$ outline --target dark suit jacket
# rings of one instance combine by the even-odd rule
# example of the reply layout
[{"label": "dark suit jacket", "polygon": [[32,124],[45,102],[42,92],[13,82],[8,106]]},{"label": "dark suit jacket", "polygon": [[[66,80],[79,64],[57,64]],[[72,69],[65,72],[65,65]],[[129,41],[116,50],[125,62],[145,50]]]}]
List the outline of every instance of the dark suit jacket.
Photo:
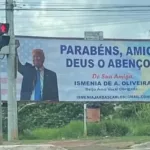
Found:
[{"label": "dark suit jacket", "polygon": [[[32,92],[34,88],[36,80],[36,71],[35,67],[28,63],[27,63],[24,65],[21,64],[19,60],[18,63],[18,70],[23,76],[22,84],[21,89],[21,93],[20,100],[30,100],[31,98]],[[58,91],[57,78],[56,73],[52,71],[45,68],[44,69],[44,76],[43,87],[43,91],[42,100],[48,100],[55,101],[59,101]]]}]

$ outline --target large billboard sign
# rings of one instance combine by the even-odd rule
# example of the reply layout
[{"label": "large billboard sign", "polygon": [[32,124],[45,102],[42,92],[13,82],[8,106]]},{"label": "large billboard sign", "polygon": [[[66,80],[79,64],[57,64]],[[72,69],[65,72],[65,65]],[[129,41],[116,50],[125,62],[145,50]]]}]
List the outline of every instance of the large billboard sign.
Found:
[{"label": "large billboard sign", "polygon": [[[35,101],[43,101],[47,100],[54,101],[150,101],[150,41],[122,40],[113,40],[93,41],[89,41],[78,39],[60,39],[33,37],[16,37],[20,44],[16,46],[18,54],[18,65],[17,88],[17,100],[22,101],[28,100]],[[7,100],[7,73],[6,60],[3,60],[1,77],[2,95],[2,100]]]}]

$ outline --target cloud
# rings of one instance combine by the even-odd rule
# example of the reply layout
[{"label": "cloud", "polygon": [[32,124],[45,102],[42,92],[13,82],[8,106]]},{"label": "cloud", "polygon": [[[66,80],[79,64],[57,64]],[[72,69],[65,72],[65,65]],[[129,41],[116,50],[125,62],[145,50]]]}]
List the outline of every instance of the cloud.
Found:
[{"label": "cloud", "polygon": [[[5,11],[0,10],[0,22],[5,22],[6,21],[5,16]],[[5,0],[0,0],[0,7],[1,9],[5,9]]]},{"label": "cloud", "polygon": [[[96,13],[95,12],[91,13],[83,12],[79,14],[79,12],[66,12],[68,13],[63,12],[41,11],[19,11],[15,13],[15,30],[17,35],[43,36],[72,37],[83,37],[85,31],[104,31],[104,37],[109,38],[148,38],[148,35],[150,23],[146,22],[135,22],[138,20],[142,20],[143,16],[132,17],[130,15],[129,18],[124,16],[118,18],[118,13],[114,14],[100,12]],[[79,3],[82,7],[84,6],[90,7],[92,3],[95,6],[102,6],[106,4],[112,4],[141,5],[141,4],[146,5],[150,4],[150,0],[145,0],[144,3],[139,0],[121,0],[123,1],[117,0],[103,0],[95,0],[93,3],[93,0],[76,0],[72,1],[68,0],[39,0],[33,1],[35,0],[17,0],[19,8],[19,4],[27,4],[21,7],[27,7],[49,8],[57,2],[57,4],[64,3],[69,4],[72,6],[75,4],[79,6]],[[130,20],[133,23],[125,23]],[[144,16],[145,20],[149,17],[148,16]],[[67,7],[64,5],[60,7]],[[121,22],[120,24],[114,22]],[[58,6],[52,6],[57,8]]]}]

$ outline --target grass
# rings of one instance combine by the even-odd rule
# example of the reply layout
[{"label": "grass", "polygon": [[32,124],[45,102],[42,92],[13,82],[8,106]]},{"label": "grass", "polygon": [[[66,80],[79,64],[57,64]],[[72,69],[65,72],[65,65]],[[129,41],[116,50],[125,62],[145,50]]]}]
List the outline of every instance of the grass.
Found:
[{"label": "grass", "polygon": [[99,123],[89,123],[87,127],[88,127],[88,136],[86,137],[82,136],[84,135],[84,131],[83,122],[79,121],[74,121],[67,125],[63,127],[59,128],[38,128],[31,131],[30,130],[26,130],[23,135],[20,136],[20,139],[26,141],[31,140],[36,141],[57,140],[77,139],[83,139],[83,140],[87,139],[87,140],[91,139],[100,140],[104,142],[109,141],[113,142],[113,140],[119,142],[119,140],[123,141],[124,140],[128,140],[138,142],[142,142],[150,139],[149,134],[150,136],[150,127],[148,123],[139,122],[131,120],[121,120],[118,119],[114,120],[105,120]]},{"label": "grass", "polygon": [[[78,140],[83,141],[90,141],[92,140],[97,141],[97,145],[99,142],[99,144],[104,143],[102,144],[106,143],[104,144],[110,143],[114,143],[118,142],[116,143],[127,142],[132,142],[136,144],[140,144],[141,143],[150,141],[150,137],[148,136],[124,136],[122,137],[106,137],[108,138],[100,137],[83,137]],[[45,143],[45,144],[55,141],[67,141],[76,140],[76,138],[71,138],[67,140],[63,139],[64,140],[22,140],[14,141],[13,144],[16,144],[14,143],[19,144],[41,144]],[[12,143],[6,141],[3,143],[8,144],[10,143],[10,144]]]},{"label": "grass", "polygon": [[25,131],[25,134],[19,137],[22,139],[30,139],[30,140],[34,139],[45,140],[60,139],[64,139],[68,138],[66,139],[75,138],[79,138],[83,136],[83,123],[80,121],[75,121],[61,128],[38,128],[32,131],[28,130],[30,131]]}]

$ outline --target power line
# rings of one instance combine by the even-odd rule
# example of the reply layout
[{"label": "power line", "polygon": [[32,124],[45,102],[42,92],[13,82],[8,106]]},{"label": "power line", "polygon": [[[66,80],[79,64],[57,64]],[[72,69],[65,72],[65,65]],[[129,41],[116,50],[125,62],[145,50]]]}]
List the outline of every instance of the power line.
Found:
[{"label": "power line", "polygon": [[[85,18],[89,17],[87,18],[94,17],[104,18],[106,19],[110,17],[111,18],[116,18],[118,19],[120,17],[124,17],[132,18],[136,17],[134,18],[139,17],[149,17],[150,15],[150,14],[139,14],[135,13],[137,14],[119,14],[117,15],[113,14],[115,15],[111,14],[113,15],[107,14],[106,15],[100,14],[101,15],[96,14],[86,15],[87,14],[79,15],[74,15],[76,14],[70,15],[41,15],[37,17],[40,18],[48,18],[53,17],[53,18],[57,17],[55,18],[61,18],[59,19],[64,18],[84,18],[85,16]],[[23,15],[16,15],[15,18],[20,18],[24,19],[33,18],[33,16]],[[4,17],[6,16],[1,16]],[[123,18],[125,19],[127,18]]]},{"label": "power line", "polygon": [[[89,8],[89,4],[88,7],[85,5],[84,5],[81,7],[79,7],[80,5],[69,6],[69,8],[66,4],[64,5],[55,5],[57,4],[53,5],[51,3],[50,6],[54,6],[56,7],[48,7],[49,5],[47,5],[45,4],[46,7],[45,7],[41,4],[40,3],[39,7],[31,7],[34,5],[27,5],[29,7],[31,8],[24,8],[24,6],[26,6],[26,5],[25,5],[19,6],[19,9],[17,4],[17,8],[16,6],[15,10],[22,10],[39,11],[112,11],[110,12],[118,11],[116,12],[120,11],[122,12],[126,11],[130,12],[131,11],[140,11],[138,12],[146,11],[150,11],[150,9],[147,8],[150,8],[150,5],[117,5],[119,6],[110,5],[100,6],[96,5],[96,7],[92,7],[92,6],[91,4]],[[6,9],[2,8],[0,10],[4,10]],[[37,6],[36,4],[35,6]],[[43,7],[45,8],[42,8]]]},{"label": "power line", "polygon": [[[95,16],[89,15],[88,17],[93,17],[91,18],[95,17],[95,19],[96,19],[97,16],[101,21],[102,23],[105,22],[111,22],[109,21],[114,22],[117,20],[118,21],[126,21],[124,20],[128,21],[132,19],[133,20],[137,20],[137,18],[140,22],[140,19],[145,19],[149,20],[149,15],[145,16],[142,16],[142,18],[138,18],[140,17],[140,15],[136,16],[128,16],[128,18],[122,17],[124,18],[118,18],[121,16],[112,17],[111,15],[109,16],[110,15],[106,16],[98,16],[100,15]],[[56,16],[60,18],[61,17],[61,21],[70,21],[70,19],[73,20],[71,19],[75,18],[80,16],[75,16],[75,17],[68,16],[68,18],[64,18],[66,17],[64,16]],[[23,20],[21,20],[22,23],[25,19],[34,18],[31,16],[32,17],[28,16],[25,17],[22,16],[18,17],[16,17],[16,19],[20,19],[20,17],[23,19]],[[38,18],[42,17],[43,19],[50,18],[47,16],[39,16]],[[84,18],[84,22],[90,21],[90,20],[90,18]],[[93,20],[91,20],[93,23],[93,21],[97,22],[97,20]],[[82,17],[79,18],[82,19],[83,19],[83,15]],[[51,15],[50,17],[52,17]],[[54,17],[56,17],[55,15]],[[88,16],[84,16],[86,17]],[[17,22],[19,22],[18,20]]]},{"label": "power line", "polygon": [[[40,3],[39,8],[37,7],[37,8],[35,7],[34,9],[41,9],[41,7],[43,7],[45,8],[43,9],[52,9],[50,8],[55,9],[136,9],[134,8],[138,9],[137,8],[141,10],[141,8],[150,8],[150,5],[129,5],[131,6],[127,5],[120,5],[116,6],[112,5],[107,6],[103,5],[95,5],[95,7],[93,7],[93,4],[84,4],[83,6],[81,5],[74,5],[76,4],[70,5],[62,4],[60,5],[56,4],[58,5],[54,4],[56,5],[52,4],[41,4]],[[22,8],[26,6],[30,7],[33,6],[39,6],[37,4],[35,5],[31,5],[27,4],[25,5],[20,5],[22,6],[16,5],[15,6],[16,8],[14,9],[28,9],[26,8]],[[52,7],[48,7],[48,6],[50,6]],[[3,5],[5,5],[4,3]],[[43,6],[46,6],[46,7],[45,7]],[[20,8],[17,8],[18,7]]]},{"label": "power line", "polygon": [[[149,13],[145,12],[118,12],[120,13],[116,12],[100,12],[102,13],[96,12],[91,12],[93,13],[89,12],[91,13],[84,12],[80,13],[79,12],[75,12],[67,13],[63,12],[60,14],[56,13],[58,12],[48,13],[48,12],[45,14],[40,14],[40,12],[36,12],[39,14],[39,17],[45,16],[54,17],[71,17],[76,16],[74,17],[82,16],[80,17],[85,16],[107,16],[105,17],[110,16],[119,16],[128,15],[126,16],[138,15],[136,16],[142,15],[146,16],[150,15]],[[21,14],[17,14],[19,13],[15,12],[15,17],[20,16],[25,17],[23,16],[28,16],[28,12],[24,11],[26,12],[21,12]],[[31,13],[30,10],[29,13]],[[34,15],[36,14],[31,14]]]},{"label": "power line", "polygon": [[[118,8],[117,7],[123,8],[121,7],[135,7],[133,8],[137,7],[135,8],[140,7],[149,7],[149,5],[145,4],[147,5],[137,5],[125,4],[119,5],[121,4],[104,4],[98,3],[100,4],[96,3],[73,3],[75,2],[69,3],[64,3],[66,2],[62,3],[58,2],[56,3],[44,2],[44,5],[48,6],[46,5],[55,6],[69,6],[67,5],[72,6],[87,6],[85,5],[94,6],[107,7],[111,8],[112,7]],[[41,4],[43,5],[43,3],[39,3],[40,2],[35,1],[37,2],[26,2],[28,3],[22,2],[17,2],[15,3],[19,5],[20,4],[25,6],[26,5],[33,5],[35,6],[40,5],[41,7]]]},{"label": "power line", "polygon": [[[113,26],[115,24],[123,24],[139,22],[148,22],[150,21],[149,18],[145,18],[149,16],[148,12],[149,14],[150,9],[146,9],[149,8],[150,8],[150,5],[110,5],[112,4],[107,5],[103,5],[96,8],[90,7],[84,7],[80,4],[76,4],[76,6],[82,6],[82,8],[76,8],[78,7],[70,8],[72,7],[66,8],[66,6],[71,4],[72,5],[71,3],[67,3],[69,4],[65,4],[60,8],[56,7],[54,8],[50,8],[49,6],[45,8],[15,8],[16,11],[54,11],[58,12],[60,11],[69,12],[67,11],[79,13],[82,11],[82,12],[86,12],[88,11],[93,13],[97,13],[101,12],[101,14],[100,14],[94,15],[96,14],[91,15],[83,14],[85,15],[78,14],[80,15],[74,15],[76,14],[66,16],[64,15],[55,16],[51,15],[47,16],[41,16],[43,15],[37,16],[40,18],[45,17],[43,18],[56,17],[61,17],[61,20],[63,21],[67,21],[67,19],[62,19],[62,17],[68,17],[68,20],[76,17],[103,17],[101,16],[105,17],[103,21],[102,18],[101,18],[100,22],[94,22],[94,23],[83,21],[86,23],[78,24],[73,24],[69,25],[69,28],[81,28],[83,25],[83,27],[87,25],[92,25],[92,26],[98,23],[99,24],[110,25],[112,22]],[[15,15],[17,16],[16,19],[20,19],[20,18],[24,19],[28,19],[31,17],[29,16],[23,16]],[[47,3],[51,6],[60,6],[61,3],[58,4],[54,3]],[[53,29],[55,28],[50,28],[45,26],[41,27],[43,28],[42,30],[47,28],[49,29]],[[64,29],[65,27],[59,28],[60,25],[56,25],[57,29]],[[130,17],[121,19],[117,18],[118,16],[119,18],[120,16],[125,17]],[[136,18],[140,16],[146,16],[140,20],[139,18]],[[35,4],[36,2],[27,3],[30,4]],[[17,4],[22,4],[22,2],[17,2]],[[4,10],[6,9],[0,8],[0,10]],[[37,4],[33,6],[37,6],[39,4]],[[127,9],[121,9],[123,8],[129,8]],[[106,14],[102,14],[103,13],[107,13],[107,16]],[[117,14],[112,14],[113,13],[119,13]],[[132,20],[130,22],[130,19],[134,19]],[[141,9],[137,9],[138,8],[143,8]],[[106,7],[108,8],[110,9],[106,9]],[[137,8],[136,9],[132,9],[135,8]],[[109,12],[111,15],[110,14],[108,15]],[[117,17],[113,18],[111,17]],[[117,19],[117,21],[114,20]],[[95,5],[94,3],[93,6]],[[123,22],[126,21],[128,22]]]},{"label": "power line", "polygon": [[[64,29],[62,30],[68,29],[66,30],[70,29],[74,29],[72,28],[76,29],[94,26],[95,27],[99,25],[103,26],[102,25],[108,26],[110,25],[125,24],[131,24],[141,22],[139,23],[144,22],[150,22],[150,18],[148,21],[148,19],[144,19],[142,20],[131,21],[117,22],[105,22],[101,23],[103,22],[91,23],[87,23],[77,24],[65,26],[59,26],[61,25],[57,26],[55,24],[55,27],[45,26],[44,25],[41,30],[41,27],[35,27],[34,29],[32,28],[33,29],[25,28],[23,26],[23,30],[26,32],[37,31],[44,31],[44,30],[46,31],[51,30],[49,31],[54,30],[60,30]],[[22,31],[22,29],[18,30],[17,28],[18,33],[20,31]]]},{"label": "power line", "polygon": [[[109,20],[113,21],[118,20],[116,21],[121,20],[119,21],[123,20],[121,21],[128,20],[134,20],[147,19],[148,19],[148,21],[150,16],[145,16],[140,18],[139,16],[132,16],[128,18],[114,17],[114,18],[110,16],[111,17],[107,16],[109,17],[100,17],[98,16],[100,20],[101,22],[106,21],[111,21]],[[100,21],[95,19],[97,19],[97,17],[95,17],[95,18],[91,20],[90,18],[84,18],[84,22],[89,21],[93,21],[91,22],[95,21],[94,22]],[[63,18],[59,21],[69,21],[74,19],[77,17],[72,17],[68,18]],[[25,18],[24,16],[23,20],[20,21],[22,22],[24,20],[28,19],[32,18],[31,19],[34,17],[27,17]],[[50,17],[41,17],[43,18],[38,17],[38,18],[43,19],[47,19]],[[79,18],[77,19],[83,19],[83,17]],[[17,18],[15,19],[20,19],[20,18],[21,17]],[[75,21],[76,20],[72,21],[75,22]],[[52,19],[54,19],[53,17]],[[83,23],[83,20],[82,21]]]},{"label": "power line", "polygon": [[31,3],[33,2],[29,3],[29,1],[27,4],[17,5],[20,3],[15,3],[18,4],[16,5],[20,7],[29,6],[37,6],[35,7],[39,6],[41,9],[41,5],[42,7],[46,6],[46,9],[48,5],[49,6],[53,7],[51,6],[55,7],[53,6],[57,7],[55,6],[62,8],[66,8],[64,7],[70,8],[68,7],[76,9],[77,6],[77,8],[86,9],[84,8],[88,9],[92,9],[94,8],[101,9],[108,8],[106,9],[111,8],[111,9],[120,8],[131,8],[129,9],[134,8],[149,8],[150,6],[150,5],[116,5],[106,4],[108,5],[104,4],[95,4],[85,3],[83,4],[79,3],[81,4],[77,3],[67,3],[69,4],[65,3],[43,3],[45,4],[39,3],[41,4],[35,3]]},{"label": "power line", "polygon": [[[62,14],[61,12],[61,15],[55,14],[43,14],[43,15],[41,14],[37,17],[40,18],[50,18],[48,17],[55,18],[60,18],[60,20],[65,20],[69,19],[68,20],[73,18],[80,19],[78,18],[83,19],[83,18],[85,19],[89,19],[91,18],[89,17],[94,18],[92,17],[101,19],[105,18],[106,19],[110,18],[115,19],[120,19],[121,17],[128,17],[128,19],[133,18],[133,19],[139,17],[137,18],[142,17],[142,18],[145,17],[149,17],[150,14],[146,13],[142,12],[144,13],[118,13],[120,14],[113,13],[109,14],[111,13],[104,13],[106,14],[102,13],[101,14],[95,13],[86,14],[88,13],[80,14],[82,13],[77,14],[79,13],[71,14]],[[33,16],[25,15],[20,14],[22,15],[20,15],[16,14],[15,17],[16,19],[20,19],[24,20],[26,19],[33,18]],[[5,16],[1,16],[1,18],[5,18]],[[127,18],[123,18],[125,19]]]},{"label": "power line", "polygon": [[[97,8],[113,8],[111,9],[118,8],[149,8],[150,6],[150,5],[139,5],[123,4],[122,5],[116,4],[102,4],[98,3],[100,4],[96,3],[97,4],[93,3],[74,3],[76,2],[70,3],[53,3],[47,2],[43,3],[35,1],[33,2],[26,2],[28,3],[22,2],[15,2],[16,6],[18,7],[33,6],[40,6],[38,7],[45,6],[55,6],[59,7],[58,6],[62,8],[63,7],[64,9],[64,6],[68,8],[68,6],[71,6],[71,8],[73,7],[74,9],[74,5],[76,7],[81,7],[91,9],[96,7]],[[1,4],[5,5],[6,4],[2,2]]]},{"label": "power line", "polygon": [[[114,10],[100,9],[79,9],[81,8],[77,9],[78,8],[74,9],[75,8],[71,9],[73,8],[70,9],[66,8],[68,9],[64,8],[63,9],[61,8],[17,8],[13,10],[18,11],[49,11],[64,12],[128,12],[126,13],[135,12],[147,12],[147,14],[150,10],[150,9],[146,9],[140,10],[142,9],[127,10],[121,10],[117,9],[119,10]],[[3,10],[9,10],[11,9],[6,9],[0,8],[1,12]]]},{"label": "power line", "polygon": [[[78,20],[77,19],[80,21],[80,20],[84,18],[84,23],[85,22],[89,21],[96,22],[100,20],[100,21],[102,22],[107,21],[105,22],[114,21],[118,20],[116,21],[135,20],[145,19],[149,20],[149,16],[133,16],[125,17],[115,16],[117,17],[107,16],[90,16],[87,18],[86,19],[87,16],[85,16],[85,19],[82,15],[82,17],[78,17],[78,19],[77,16],[75,17],[68,16],[67,18],[63,17],[56,16],[52,18],[53,17],[44,16],[46,17],[39,17],[37,18],[46,19],[51,18],[53,19],[58,17],[62,19],[58,19],[61,21],[69,21],[74,19]],[[33,19],[33,16],[25,17],[25,15],[22,19],[20,18],[21,16],[20,17],[16,17],[16,19],[21,19],[21,22],[23,22],[23,20],[30,19],[30,18]],[[19,20],[15,20],[18,22],[19,22]],[[93,17],[95,17],[94,18],[93,20]],[[95,20],[98,19],[99,19],[99,20]],[[91,17],[92,17],[91,19],[90,17]],[[83,23],[83,20],[82,21]]]}]

